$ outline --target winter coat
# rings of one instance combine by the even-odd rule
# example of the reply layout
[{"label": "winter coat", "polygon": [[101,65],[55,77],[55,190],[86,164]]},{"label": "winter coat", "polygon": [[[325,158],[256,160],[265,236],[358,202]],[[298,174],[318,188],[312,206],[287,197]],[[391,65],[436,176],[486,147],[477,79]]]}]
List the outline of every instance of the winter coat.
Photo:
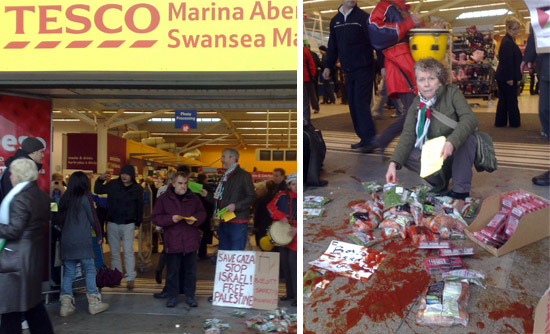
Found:
[{"label": "winter coat", "polygon": [[[428,130],[427,139],[432,139],[443,135],[453,146],[455,152],[476,129],[478,122],[468,103],[458,88],[453,85],[440,86],[436,92],[437,100],[434,106],[431,108],[458,122],[456,129],[451,129],[436,119],[432,115],[430,125]],[[416,96],[408,111],[400,138],[393,154],[391,160],[397,164],[396,168],[399,169],[403,166],[414,146],[416,139],[416,124],[420,97]]]},{"label": "winter coat", "polygon": [[[412,92],[416,94],[416,84],[413,66],[414,66],[414,61],[410,52],[408,43],[407,32],[416,25],[410,17],[402,18],[400,11],[406,12],[407,8],[402,0],[394,0],[393,5],[388,1],[380,1],[373,10],[369,18],[369,25],[368,27],[371,41],[374,48],[383,52],[384,58],[384,67],[386,71],[386,87],[388,96],[390,97],[395,94]],[[408,83],[403,74],[407,75]],[[413,89],[409,88],[409,82]]]},{"label": "winter coat", "polygon": [[504,82],[511,80],[517,83],[517,82],[522,80],[522,75],[520,70],[520,66],[522,59],[522,55],[521,51],[519,47],[515,42],[513,38],[507,33],[503,38],[500,45],[498,54],[499,62],[495,76],[495,80],[499,81]]},{"label": "winter coat", "polygon": [[316,67],[314,63],[314,61],[309,50],[304,46],[303,49],[303,80],[304,82],[308,82],[312,81],[315,76],[316,72]]},{"label": "winter coat", "polygon": [[0,253],[0,314],[27,311],[42,302],[41,292],[42,288],[43,267],[47,254],[44,250],[44,231],[50,218],[50,198],[46,193],[39,189],[37,184],[34,180],[28,184],[13,198],[9,208],[10,220],[7,225],[0,224],[0,238],[5,238],[7,241],[4,248]]},{"label": "winter coat", "polygon": [[537,72],[540,80],[543,81],[550,81],[550,53],[541,53],[537,54],[535,43],[535,35],[531,26],[530,33],[525,50],[523,59],[526,63],[530,62],[532,63],[536,63]]},{"label": "winter coat", "polygon": [[[237,216],[228,222],[239,223],[244,223],[249,221],[250,217],[250,208],[253,204],[256,196],[253,185],[251,175],[247,172],[238,166],[229,176],[227,181],[225,182],[224,189],[221,200],[217,200],[216,206],[218,210],[223,208],[231,204],[235,204],[235,214]],[[209,194],[209,198],[213,201],[214,199],[212,194]]]},{"label": "winter coat", "polygon": [[141,224],[143,217],[143,188],[134,181],[132,184],[126,187],[119,178],[112,180],[105,184],[99,178],[95,181],[94,192],[97,194],[107,194],[108,212],[107,221],[119,224],[128,224],[133,223],[137,226]]},{"label": "winter coat", "polygon": [[92,234],[92,228],[100,241],[102,237],[99,226],[95,209],[90,202],[89,196],[81,196],[74,205],[71,205],[67,211],[63,212],[64,220],[61,233],[60,242],[60,256],[62,260],[71,260],[90,259],[94,258],[94,254]]},{"label": "winter coat", "polygon": [[[1,187],[2,191],[0,193],[0,203],[2,202],[3,198],[12,189],[12,185],[10,179],[11,172],[10,172],[9,168],[12,162],[17,159],[22,158],[31,159],[28,154],[24,150],[18,149],[15,154],[6,160],[5,164],[6,168],[5,167],[3,174],[2,172]],[[38,172],[42,168],[42,164],[36,162]]]},{"label": "winter coat", "polygon": [[[297,227],[297,193],[289,191],[281,191],[272,199],[268,206],[271,216],[274,220],[278,220],[282,219],[286,217],[289,221],[289,222],[293,227]],[[286,247],[292,250],[297,251],[297,236],[295,236],[291,243],[288,245]]]},{"label": "winter coat", "polygon": [[[152,220],[154,224],[162,227],[164,232],[163,236],[164,248],[167,254],[196,252],[199,248],[201,239],[198,227],[205,221],[206,213],[199,197],[188,189],[181,201],[174,192],[174,187],[168,187],[170,188],[157,199],[152,215]],[[172,215],[178,215],[186,217],[194,217],[198,220],[190,226],[187,222],[183,220],[175,224],[172,219]]]},{"label": "winter coat", "polygon": [[330,23],[330,32],[327,50],[327,57],[323,68],[333,68],[336,64],[337,59],[340,58],[341,67],[347,74],[361,69],[372,69],[374,62],[373,48],[370,41],[368,30],[368,26],[369,14],[356,6],[351,11],[346,18],[340,11],[341,5],[337,13],[332,19]]}]

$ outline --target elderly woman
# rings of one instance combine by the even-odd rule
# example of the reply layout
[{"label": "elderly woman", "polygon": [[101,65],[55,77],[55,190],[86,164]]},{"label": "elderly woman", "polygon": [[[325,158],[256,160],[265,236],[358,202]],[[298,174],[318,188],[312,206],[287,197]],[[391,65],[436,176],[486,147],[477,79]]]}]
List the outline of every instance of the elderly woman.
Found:
[{"label": "elderly woman", "polygon": [[53,329],[41,297],[41,290],[43,267],[45,260],[45,254],[43,250],[43,231],[50,218],[50,198],[46,193],[39,189],[36,181],[38,173],[36,164],[33,160],[21,158],[12,162],[10,166],[10,180],[13,187],[3,200],[0,209],[0,237],[6,240],[5,246],[0,252],[0,307],[1,320],[0,333],[21,333],[21,321],[23,314],[28,322],[31,333],[53,333]]},{"label": "elderly woman", "polygon": [[[425,180],[433,186],[435,191],[441,192],[447,189],[449,177],[453,179],[453,188],[446,195],[452,197],[462,199],[469,196],[469,192],[471,187],[472,169],[476,151],[476,140],[473,134],[477,124],[477,120],[468,103],[458,88],[453,85],[447,85],[449,78],[448,69],[440,62],[432,58],[418,60],[414,67],[419,94],[409,109],[401,136],[391,159],[386,175],[386,183],[397,183],[396,170],[404,166],[418,173],[420,169],[420,159],[422,147],[426,140],[442,136],[447,138],[440,155],[444,158],[444,164],[441,170],[429,176]],[[436,118],[431,111],[435,111],[458,123],[454,129],[446,125],[441,121],[441,117]]]},{"label": "elderly woman", "polygon": [[522,59],[522,54],[515,40],[520,28],[520,21],[516,18],[511,16],[506,18],[505,22],[506,28],[506,34],[502,39],[498,54],[499,62],[495,77],[498,87],[498,101],[495,122],[495,127],[506,127],[508,123],[510,127],[520,127],[520,114],[518,106],[518,83],[522,78],[520,67]]}]

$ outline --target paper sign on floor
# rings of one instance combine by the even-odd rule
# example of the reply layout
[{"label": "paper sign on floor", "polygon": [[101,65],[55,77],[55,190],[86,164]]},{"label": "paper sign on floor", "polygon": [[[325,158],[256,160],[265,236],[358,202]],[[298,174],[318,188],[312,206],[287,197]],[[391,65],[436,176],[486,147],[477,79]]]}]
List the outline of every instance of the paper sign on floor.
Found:
[{"label": "paper sign on floor", "polygon": [[333,240],[325,252],[316,260],[309,263],[312,265],[335,272],[341,275],[362,280],[368,280],[378,267],[387,254],[361,246]]},{"label": "paper sign on floor", "polygon": [[213,305],[271,310],[277,307],[278,294],[279,260],[279,253],[267,252],[241,251],[222,251],[218,251],[213,297]]}]

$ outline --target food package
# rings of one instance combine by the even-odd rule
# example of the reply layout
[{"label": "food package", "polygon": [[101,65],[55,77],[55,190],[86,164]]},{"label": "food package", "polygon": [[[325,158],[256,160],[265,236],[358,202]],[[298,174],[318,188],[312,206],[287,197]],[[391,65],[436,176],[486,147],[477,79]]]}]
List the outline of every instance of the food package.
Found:
[{"label": "food package", "polygon": [[[389,229],[393,229],[400,234],[403,239],[405,239],[407,235],[407,229],[409,225],[413,222],[413,216],[393,215],[393,214],[384,219],[384,220],[380,225],[381,228]],[[388,235],[388,233],[385,234]],[[394,233],[389,233],[392,234]]]},{"label": "food package", "polygon": [[314,267],[312,267],[304,273],[303,280],[303,291],[304,303],[308,302],[312,298],[320,292],[325,290],[329,283],[333,280],[336,275],[328,270]]},{"label": "food package", "polygon": [[365,247],[369,247],[375,244],[379,241],[377,238],[372,235],[372,233],[355,232],[353,233],[348,235],[348,238],[354,242],[355,244],[360,245]]},{"label": "food package", "polygon": [[371,218],[368,212],[366,213],[359,212],[355,212],[350,215],[349,222],[352,227],[354,232],[364,232],[372,230],[378,227],[378,221],[375,219],[371,219]]},{"label": "food package", "polygon": [[362,182],[362,185],[365,190],[369,193],[375,193],[381,190],[382,190],[383,187],[375,182],[376,181],[372,181],[370,182]]},{"label": "food package", "polygon": [[361,212],[366,213],[371,211],[372,203],[371,205],[370,201],[366,201],[364,202],[360,202],[355,204],[351,206],[351,208],[353,211],[354,212]]},{"label": "food package", "polygon": [[384,205],[384,209],[386,210],[398,205],[402,205],[406,204],[411,192],[404,188],[402,184],[385,184],[384,187],[383,199]]},{"label": "food package", "polygon": [[324,213],[324,209],[322,208],[304,208],[303,211],[303,216],[304,220],[311,219],[313,219],[321,217]]},{"label": "food package", "polygon": [[431,284],[424,290],[416,318],[416,324],[420,326],[439,326],[450,327],[456,325],[460,325],[467,326],[469,318],[466,308],[469,297],[469,287],[467,282],[437,281]]},{"label": "food package", "polygon": [[303,205],[304,208],[319,208],[331,201],[331,199],[327,197],[321,196],[304,196],[304,200]]},{"label": "food package", "polygon": [[480,199],[473,198],[471,197],[467,197],[464,202],[464,204],[461,210],[460,209],[460,214],[465,218],[469,218],[473,217],[479,207],[481,203]]},{"label": "food package", "polygon": [[428,258],[424,260],[425,269],[430,275],[439,274],[450,271],[460,269],[465,269],[465,266],[462,260],[458,257],[440,257],[436,258]]},{"label": "food package", "polygon": [[439,237],[435,234],[428,228],[424,226],[420,225],[410,225],[407,230],[408,235],[409,235],[415,244],[419,244],[421,242],[438,241]]},{"label": "food package", "polygon": [[427,217],[423,219],[422,224],[430,229],[433,233],[438,233],[441,239],[447,239],[451,238],[452,230],[455,229],[462,232],[467,226],[466,222],[458,215],[447,215],[443,215],[433,216]]}]

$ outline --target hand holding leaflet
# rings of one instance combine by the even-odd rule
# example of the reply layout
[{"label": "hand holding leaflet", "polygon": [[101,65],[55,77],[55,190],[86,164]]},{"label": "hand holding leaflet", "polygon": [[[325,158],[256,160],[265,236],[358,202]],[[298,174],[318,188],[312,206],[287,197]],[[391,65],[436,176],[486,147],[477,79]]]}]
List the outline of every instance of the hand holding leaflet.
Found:
[{"label": "hand holding leaflet", "polygon": [[424,178],[440,170],[443,164],[444,159],[441,155],[441,153],[445,144],[446,140],[445,136],[442,136],[432,139],[426,141],[422,147],[420,177]]}]

